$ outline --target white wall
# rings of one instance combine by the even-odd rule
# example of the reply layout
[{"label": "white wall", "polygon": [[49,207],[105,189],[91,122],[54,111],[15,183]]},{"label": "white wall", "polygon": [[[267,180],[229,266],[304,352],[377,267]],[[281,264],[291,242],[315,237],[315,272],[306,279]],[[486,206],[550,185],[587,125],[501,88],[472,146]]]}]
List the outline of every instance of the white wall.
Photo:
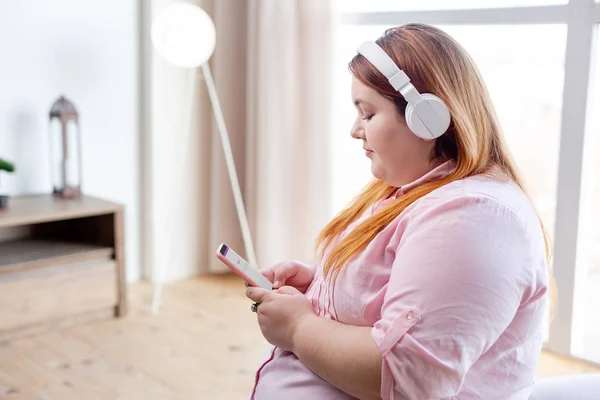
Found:
[{"label": "white wall", "polygon": [[140,277],[140,153],[138,79],[138,5],[136,0],[108,0],[96,2],[69,0],[5,0],[0,2],[0,156],[16,161],[18,172],[12,176],[2,176],[0,190],[12,194],[48,192],[50,188],[47,141],[47,115],[52,102],[62,94],[73,101],[80,114],[83,137],[83,189],[86,194],[94,195],[125,204],[127,280],[132,281]]}]

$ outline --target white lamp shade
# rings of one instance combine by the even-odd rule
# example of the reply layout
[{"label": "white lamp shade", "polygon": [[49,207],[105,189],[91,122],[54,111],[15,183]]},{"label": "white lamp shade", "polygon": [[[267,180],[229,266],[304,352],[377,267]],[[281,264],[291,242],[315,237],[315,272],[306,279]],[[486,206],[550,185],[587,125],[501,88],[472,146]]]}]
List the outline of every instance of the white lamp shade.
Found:
[{"label": "white lamp shade", "polygon": [[186,68],[195,68],[207,62],[213,53],[216,42],[216,31],[212,20],[206,12],[199,7],[190,3],[180,2],[167,6],[158,12],[152,23],[151,32],[151,39],[154,47],[160,56],[176,66]]}]

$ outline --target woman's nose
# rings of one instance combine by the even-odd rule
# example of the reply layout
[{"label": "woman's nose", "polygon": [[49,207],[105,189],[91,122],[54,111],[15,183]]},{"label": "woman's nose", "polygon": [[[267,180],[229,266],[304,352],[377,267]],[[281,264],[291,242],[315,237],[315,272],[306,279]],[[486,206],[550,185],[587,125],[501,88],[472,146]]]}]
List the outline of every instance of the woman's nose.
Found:
[{"label": "woman's nose", "polygon": [[360,126],[354,125],[352,128],[350,133],[352,138],[359,139],[363,139],[364,135],[364,131]]}]

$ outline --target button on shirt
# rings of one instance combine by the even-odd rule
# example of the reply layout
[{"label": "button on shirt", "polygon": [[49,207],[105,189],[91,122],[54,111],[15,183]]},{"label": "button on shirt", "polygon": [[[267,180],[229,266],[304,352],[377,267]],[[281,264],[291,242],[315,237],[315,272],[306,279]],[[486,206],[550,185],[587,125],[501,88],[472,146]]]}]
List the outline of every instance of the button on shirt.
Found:
[{"label": "button on shirt", "polygon": [[[452,182],[415,201],[343,267],[336,281],[322,275],[322,259],[314,263],[315,277],[306,293],[318,315],[346,324],[372,327],[372,337],[382,357],[381,397],[387,399],[527,399],[531,391],[542,345],[542,323],[547,304],[548,276],[542,232],[537,215],[523,192],[513,182],[481,175]],[[292,353],[271,347],[256,375],[256,382],[250,398],[257,400],[283,399],[290,400],[324,399],[339,400],[353,399],[312,372]],[[448,175],[455,167],[455,162],[449,161],[372,206],[340,236],[345,236],[362,221],[396,198],[422,183]]]}]

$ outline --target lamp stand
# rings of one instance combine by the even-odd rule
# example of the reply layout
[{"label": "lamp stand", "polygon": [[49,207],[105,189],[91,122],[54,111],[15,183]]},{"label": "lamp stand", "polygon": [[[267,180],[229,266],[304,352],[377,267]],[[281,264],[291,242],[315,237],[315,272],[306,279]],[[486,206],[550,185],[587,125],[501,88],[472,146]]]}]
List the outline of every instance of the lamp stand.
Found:
[{"label": "lamp stand", "polygon": [[223,148],[226,163],[231,185],[244,242],[247,257],[250,265],[258,269],[258,267],[244,204],[230,143],[229,136],[224,119],[217,93],[208,62],[201,65],[207,87]]}]

